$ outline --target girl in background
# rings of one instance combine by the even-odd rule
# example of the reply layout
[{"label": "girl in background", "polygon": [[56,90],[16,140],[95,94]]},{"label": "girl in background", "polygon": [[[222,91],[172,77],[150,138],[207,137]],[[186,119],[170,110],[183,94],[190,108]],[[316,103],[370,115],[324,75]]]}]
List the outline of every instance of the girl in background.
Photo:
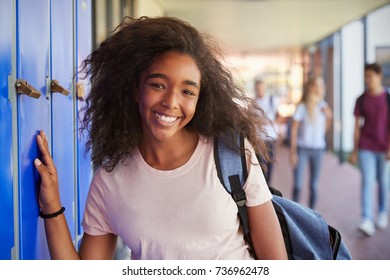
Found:
[{"label": "girl in background", "polygon": [[314,209],[316,206],[318,190],[317,190],[323,157],[326,145],[325,135],[330,126],[332,118],[332,112],[327,103],[323,100],[325,91],[325,87],[323,79],[319,77],[315,77],[308,80],[304,87],[302,98],[296,109],[292,119],[290,152],[291,160],[294,170],[293,200],[299,202],[304,177],[304,173],[307,163],[309,163],[310,179],[309,183],[310,191],[309,207]]}]

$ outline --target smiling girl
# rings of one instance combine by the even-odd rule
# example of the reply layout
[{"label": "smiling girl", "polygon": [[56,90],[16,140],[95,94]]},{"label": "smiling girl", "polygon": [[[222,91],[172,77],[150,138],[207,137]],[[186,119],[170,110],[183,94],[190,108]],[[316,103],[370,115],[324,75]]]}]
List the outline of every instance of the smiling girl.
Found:
[{"label": "smiling girl", "polygon": [[52,259],[113,259],[118,235],[131,250],[131,259],[253,259],[243,235],[235,203],[219,181],[214,160],[214,137],[228,138],[231,147],[239,150],[234,137],[239,130],[246,138],[248,178],[244,188],[246,194],[251,238],[258,259],[287,259],[280,227],[271,200],[270,194],[255,153],[267,153],[263,142],[257,137],[258,131],[266,122],[266,118],[259,116],[259,109],[234,82],[231,74],[218,59],[219,54],[215,45],[190,25],[178,19],[165,17],[157,18],[143,18],[137,19],[125,19],[116,33],[102,43],[84,62],[83,67],[91,78],[91,90],[88,96],[83,121],[83,129],[89,132],[87,148],[91,150],[91,156],[95,169],[88,196],[83,220],[84,235],[79,250],[75,250],[68,231],[64,215],[45,216],[57,212],[61,207],[55,166],[48,151],[47,140],[42,130],[36,138],[43,157],[34,161],[42,180],[39,197],[39,204],[45,221],[46,233]]}]

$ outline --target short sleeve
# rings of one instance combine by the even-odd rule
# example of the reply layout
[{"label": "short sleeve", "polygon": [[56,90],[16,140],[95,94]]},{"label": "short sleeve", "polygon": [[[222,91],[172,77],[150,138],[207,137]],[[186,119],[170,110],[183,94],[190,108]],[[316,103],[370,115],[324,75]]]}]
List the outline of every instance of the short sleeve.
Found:
[{"label": "short sleeve", "polygon": [[82,222],[82,226],[85,232],[91,235],[103,235],[109,233],[113,233],[112,229],[107,220],[106,216],[106,212],[104,196],[104,192],[105,184],[102,178],[103,169],[98,169],[95,173],[92,180],[88,194],[85,209],[84,216]]},{"label": "short sleeve", "polygon": [[360,109],[358,105],[358,103],[360,99],[358,98],[355,103],[355,105],[353,113],[355,117],[358,117],[362,115],[360,111]]},{"label": "short sleeve", "polygon": [[306,111],[304,104],[300,103],[297,107],[295,112],[293,116],[293,119],[296,121],[302,121],[304,117],[305,113],[305,109]]},{"label": "short sleeve", "polygon": [[247,201],[246,204],[248,207],[252,207],[263,204],[270,200],[273,197],[269,190],[267,183],[252,146],[246,139],[245,141],[245,147],[249,150],[247,153],[247,161],[248,177],[245,184],[243,188],[245,192]]}]

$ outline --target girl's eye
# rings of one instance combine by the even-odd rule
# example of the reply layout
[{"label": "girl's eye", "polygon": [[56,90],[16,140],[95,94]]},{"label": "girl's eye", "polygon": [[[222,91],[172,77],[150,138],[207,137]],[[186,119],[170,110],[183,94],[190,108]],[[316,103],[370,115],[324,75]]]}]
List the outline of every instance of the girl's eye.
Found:
[{"label": "girl's eye", "polygon": [[161,89],[165,89],[165,86],[163,84],[159,83],[152,83],[149,85],[155,88]]},{"label": "girl's eye", "polygon": [[183,93],[187,95],[194,96],[195,95],[192,91],[188,90],[183,90]]}]

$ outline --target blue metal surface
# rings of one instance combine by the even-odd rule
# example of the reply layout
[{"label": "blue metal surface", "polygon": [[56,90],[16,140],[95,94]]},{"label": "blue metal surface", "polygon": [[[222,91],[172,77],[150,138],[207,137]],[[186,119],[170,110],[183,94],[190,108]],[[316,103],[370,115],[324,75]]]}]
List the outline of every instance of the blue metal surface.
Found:
[{"label": "blue metal surface", "polygon": [[13,29],[13,1],[9,0],[0,0],[0,89],[0,175],[0,203],[1,207],[0,216],[0,260],[12,259],[11,250],[14,246],[14,231],[13,178],[14,170],[12,170],[12,107],[8,97],[8,77],[11,73],[12,69],[12,32],[8,32]]},{"label": "blue metal surface", "polygon": [[49,0],[38,0],[34,1],[26,0],[17,0],[17,20],[18,24],[17,35],[17,77],[26,80],[42,94],[39,99],[35,99],[22,94],[18,96],[18,127],[19,171],[19,221],[20,250],[19,254],[21,259],[48,259],[49,257],[45,235],[43,221],[38,216],[37,190],[39,186],[39,177],[33,165],[33,161],[38,155],[38,151],[36,143],[36,136],[38,131],[42,129],[46,131],[50,142],[51,121],[50,114],[50,97],[46,95],[47,87],[47,81],[49,77]]},{"label": "blue metal surface", "polygon": [[52,112],[52,155],[58,171],[58,175],[60,190],[61,202],[66,209],[65,214],[71,235],[73,240],[75,239],[76,229],[76,224],[72,209],[75,205],[75,145],[74,141],[75,127],[74,96],[72,85],[74,66],[73,55],[73,8],[72,1],[52,1],[51,2],[51,78],[58,80],[61,85],[70,92],[68,96],[63,95],[57,92],[53,93],[51,97],[52,103],[51,114]]},{"label": "blue metal surface", "polygon": [[[91,7],[92,5],[90,0],[76,0],[76,15],[77,37],[76,35],[77,62],[79,66],[84,59],[88,56],[92,48],[92,40],[91,36],[92,24],[92,11]],[[84,212],[86,199],[92,175],[92,170],[90,162],[90,154],[85,152],[85,144],[86,140],[85,136],[78,134],[78,141],[77,151],[78,157],[77,161],[78,169],[78,213],[78,235],[82,234],[81,221]],[[78,80],[83,82],[85,86],[85,92],[87,93],[89,88],[87,80],[82,81],[81,79],[84,75],[79,75]],[[85,105],[85,101],[77,101],[77,110],[79,111]]]},{"label": "blue metal surface", "polygon": [[[39,209],[37,199],[39,184],[39,177],[32,162],[39,155],[36,143],[36,136],[39,130],[45,130],[51,144],[53,158],[59,171],[60,192],[62,203],[67,209],[65,213],[73,240],[82,232],[80,224],[92,175],[92,169],[90,163],[90,155],[85,153],[84,147],[86,139],[78,133],[77,111],[84,105],[84,101],[76,100],[72,85],[74,76],[75,63],[79,64],[91,52],[91,1],[81,0],[65,1],[43,0],[0,0],[0,74],[0,157],[0,204],[2,208],[0,212],[0,259],[11,259],[11,248],[19,248],[18,255],[20,259],[48,259],[49,257],[43,220],[38,217]],[[35,99],[19,93],[15,102],[9,99],[8,82],[12,70],[15,79],[24,79],[41,93],[40,99]],[[50,92],[49,88],[51,79],[55,79],[71,93],[67,96]],[[12,113],[17,111],[17,116],[14,120],[17,124],[17,139],[13,139],[12,130],[13,119]],[[17,205],[14,205],[14,181],[18,186]],[[14,50],[16,57],[16,69],[12,69],[12,54]],[[14,222],[15,206],[17,210],[19,224],[15,227]],[[12,155],[12,147],[17,141],[17,148]],[[16,35],[11,31],[16,21]],[[88,92],[88,82],[84,80],[86,92]],[[16,36],[16,46],[13,45],[13,36]],[[19,160],[13,163],[13,156]],[[13,231],[18,228],[17,236]],[[14,164],[18,170],[13,170]],[[14,241],[15,235],[19,239]]]}]

